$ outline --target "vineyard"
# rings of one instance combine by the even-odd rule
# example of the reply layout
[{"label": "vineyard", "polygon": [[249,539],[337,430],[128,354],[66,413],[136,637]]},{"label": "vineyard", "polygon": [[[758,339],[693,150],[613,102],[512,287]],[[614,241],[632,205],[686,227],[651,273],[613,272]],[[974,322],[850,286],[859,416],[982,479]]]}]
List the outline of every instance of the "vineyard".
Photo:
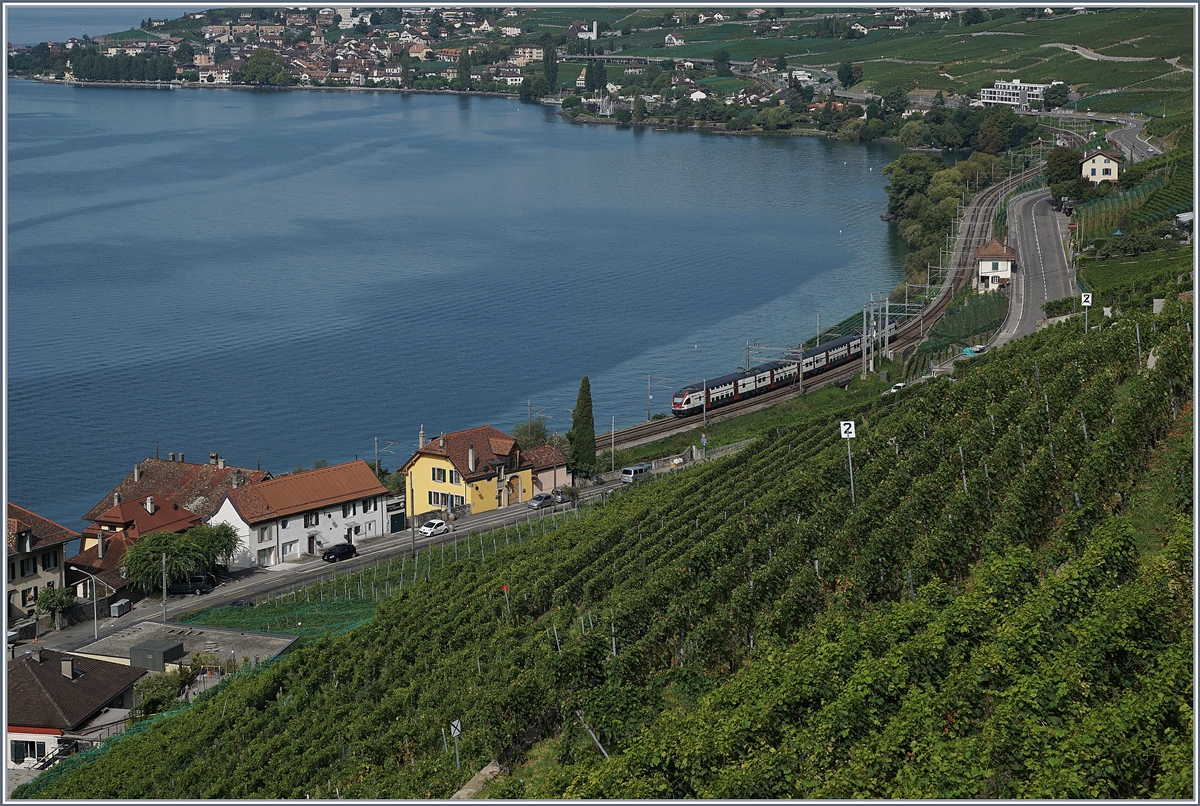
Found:
[{"label": "vineyard", "polygon": [[[1086,256],[1079,258],[1078,280],[1083,289],[1093,293],[1093,307],[1100,309],[1104,307],[1150,310],[1154,298],[1161,298],[1178,306],[1178,295],[1193,288],[1192,275],[1194,260],[1193,249],[1187,248],[1146,254],[1133,258],[1116,258],[1102,259]],[[1043,306],[1048,316],[1059,316],[1079,311],[1079,296],[1073,295],[1068,298],[1052,301]]]},{"label": "vineyard", "polygon": [[1133,217],[1154,194],[1167,183],[1166,177],[1157,176],[1126,191],[1114,192],[1100,199],[1082,204],[1075,209],[1074,218],[1077,242],[1085,247],[1097,239],[1107,237],[1115,233],[1124,222],[1126,227]]},{"label": "vineyard", "polygon": [[1180,213],[1194,210],[1193,161],[1191,150],[1170,162],[1167,182],[1150,195],[1138,211],[1135,222],[1139,224],[1148,224],[1172,217]]},{"label": "vineyard", "polygon": [[[201,622],[309,633],[292,655],[235,676],[154,725],[64,762],[14,794],[39,798],[446,798],[493,758],[513,770],[489,791],[497,797],[665,798],[890,797],[1192,797],[1191,334],[1191,304],[1153,316],[1137,308],[1084,336],[1068,321],[960,365],[953,375],[882,397],[833,400],[834,408],[801,412],[734,456],[626,489],[589,509],[463,537],[455,544],[320,582],[248,608],[211,610]],[[461,769],[446,730],[461,719]],[[857,438],[839,439],[838,420],[855,420]]]}]

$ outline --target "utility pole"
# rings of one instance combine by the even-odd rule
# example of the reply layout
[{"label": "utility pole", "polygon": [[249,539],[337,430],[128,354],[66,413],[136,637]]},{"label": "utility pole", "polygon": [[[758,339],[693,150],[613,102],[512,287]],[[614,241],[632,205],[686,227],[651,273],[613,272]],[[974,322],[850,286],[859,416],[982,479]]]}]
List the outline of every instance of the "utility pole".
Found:
[{"label": "utility pole", "polygon": [[611,443],[610,447],[611,471],[615,472],[615,414],[612,417],[612,427],[610,433]]},{"label": "utility pole", "polygon": [[167,624],[167,582],[166,559],[165,551],[162,555],[162,620],[163,624]]},{"label": "utility pole", "polygon": [[867,309],[865,305],[862,310],[862,333],[860,341],[861,359],[861,366],[860,379],[865,379],[867,375],[867,345],[866,341],[868,337],[867,328]]},{"label": "utility pole", "polygon": [[889,353],[890,341],[888,332],[890,319],[890,298],[885,298],[884,305],[883,344],[883,353],[885,358],[889,357]]}]

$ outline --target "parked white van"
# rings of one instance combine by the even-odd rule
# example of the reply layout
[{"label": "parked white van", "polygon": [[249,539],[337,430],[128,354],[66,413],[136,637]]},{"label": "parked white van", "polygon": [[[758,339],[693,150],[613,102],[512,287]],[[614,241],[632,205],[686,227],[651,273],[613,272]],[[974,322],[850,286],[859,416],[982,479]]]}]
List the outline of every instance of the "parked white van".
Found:
[{"label": "parked white van", "polygon": [[623,468],[621,472],[621,479],[623,483],[632,483],[646,476],[650,473],[652,465],[648,464],[641,464]]}]

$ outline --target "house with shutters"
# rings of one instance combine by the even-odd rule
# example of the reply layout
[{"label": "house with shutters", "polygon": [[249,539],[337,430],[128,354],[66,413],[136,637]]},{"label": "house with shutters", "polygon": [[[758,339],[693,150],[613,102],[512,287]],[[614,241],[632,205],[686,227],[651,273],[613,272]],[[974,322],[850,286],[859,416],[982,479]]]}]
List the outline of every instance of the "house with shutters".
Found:
[{"label": "house with shutters", "polygon": [[1113,151],[1105,149],[1097,149],[1084,154],[1081,160],[1081,176],[1095,184],[1105,181],[1114,183],[1118,180],[1124,161],[1122,156]]},{"label": "house with shutters", "polygon": [[60,759],[123,731],[127,715],[134,705],[133,685],[147,673],[146,669],[43,649],[34,649],[7,662],[7,699],[6,730],[8,746],[6,765],[7,769],[44,768]]},{"label": "house with shutters", "polygon": [[38,590],[51,587],[61,587],[64,583],[64,552],[68,543],[80,537],[78,533],[10,502],[7,506],[8,529],[7,538],[8,573],[6,590],[8,603],[6,617],[8,621],[34,614]]},{"label": "house with shutters", "polygon": [[1001,290],[1009,285],[1015,265],[1015,254],[1013,250],[998,239],[994,238],[976,251],[977,265],[977,290],[982,293]]},{"label": "house with shutters", "polygon": [[349,462],[245,484],[229,490],[208,522],[211,526],[226,523],[236,528],[241,543],[231,566],[236,567],[272,566],[317,555],[335,543],[346,542],[355,544],[387,534],[385,517],[387,492],[365,460]]},{"label": "house with shutters", "polygon": [[461,514],[486,512],[528,501],[534,493],[533,466],[514,438],[488,424],[474,428],[444,434],[426,444],[422,429],[418,449],[401,469],[408,479],[408,517],[441,511],[453,511]]}]

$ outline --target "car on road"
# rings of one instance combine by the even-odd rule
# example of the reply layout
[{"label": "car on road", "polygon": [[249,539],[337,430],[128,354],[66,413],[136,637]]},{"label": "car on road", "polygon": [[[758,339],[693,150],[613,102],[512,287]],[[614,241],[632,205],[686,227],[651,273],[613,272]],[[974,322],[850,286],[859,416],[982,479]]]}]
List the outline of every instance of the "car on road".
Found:
[{"label": "car on road", "polygon": [[567,492],[566,488],[562,486],[558,486],[553,489],[552,493],[554,497],[554,501],[557,503],[566,503],[571,499]]},{"label": "car on road", "polygon": [[20,632],[19,629],[7,629],[7,643],[10,644],[16,643],[19,639]]},{"label": "car on road", "polygon": [[1152,154],[1158,153],[1154,147],[1148,147],[1147,149],[1147,153]]},{"label": "car on road", "polygon": [[449,526],[444,520],[438,519],[432,519],[423,524],[418,530],[419,534],[426,537],[449,533]]},{"label": "car on road", "polygon": [[357,554],[356,547],[350,543],[340,543],[334,545],[327,549],[322,553],[322,560],[331,563],[354,558]]},{"label": "car on road", "polygon": [[977,355],[985,353],[988,349],[987,345],[981,344],[976,344],[971,347],[971,350]]},{"label": "car on road", "polygon": [[168,586],[168,593],[173,595],[186,594],[197,594],[208,593],[215,587],[214,578],[207,574],[201,573],[192,573],[187,578],[171,582]]},{"label": "car on road", "polygon": [[552,507],[554,504],[554,496],[549,493],[539,493],[529,500],[528,506],[533,509],[539,509],[547,507]]},{"label": "car on road", "polygon": [[895,384],[888,390],[883,394],[890,394],[898,392],[906,387],[906,383],[900,382]]}]

